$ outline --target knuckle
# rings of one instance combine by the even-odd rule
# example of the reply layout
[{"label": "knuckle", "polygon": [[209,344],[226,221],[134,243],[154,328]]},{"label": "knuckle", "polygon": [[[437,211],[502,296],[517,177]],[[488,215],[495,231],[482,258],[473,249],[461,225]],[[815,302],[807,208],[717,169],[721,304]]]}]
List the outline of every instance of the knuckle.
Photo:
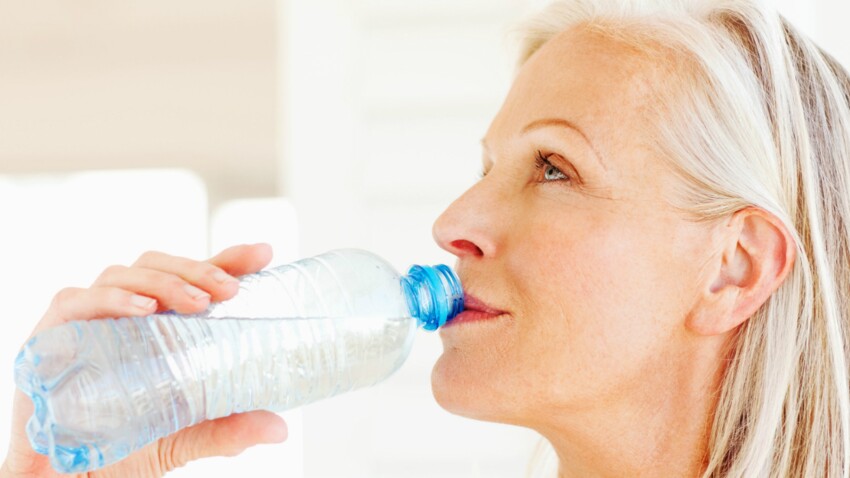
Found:
[{"label": "knuckle", "polygon": [[126,266],[120,265],[112,265],[105,268],[101,273],[97,279],[101,281],[108,278],[113,277],[122,273],[128,269]]},{"label": "knuckle", "polygon": [[215,277],[221,274],[227,274],[222,269],[214,265],[205,262],[201,262],[196,265],[194,273],[199,281],[210,281],[209,283],[215,284],[220,280]]},{"label": "knuckle", "polygon": [[182,279],[175,276],[167,280],[166,288],[176,294],[181,296],[186,294],[185,287],[188,283]]},{"label": "knuckle", "polygon": [[[160,477],[166,474],[168,470],[164,470],[161,461],[161,453],[160,449],[164,445],[160,445],[163,440],[158,440],[153,446],[150,452],[145,453],[144,468],[142,471],[142,476]],[[94,478],[94,474],[92,476],[86,478]]]},{"label": "knuckle", "polygon": [[199,275],[202,275],[206,276],[211,275],[221,270],[220,268],[208,262],[202,262],[200,261],[195,263],[195,267],[196,271]]},{"label": "knuckle", "polygon": [[160,469],[165,473],[172,471],[177,468],[184,466],[188,461],[180,451],[182,434],[177,434],[172,437],[165,438],[158,441],[157,450],[157,455]]},{"label": "knuckle", "polygon": [[204,275],[209,272],[211,267],[214,267],[207,263],[184,257],[174,257],[175,267],[179,268],[186,275],[191,277]]},{"label": "knuckle", "polygon": [[63,309],[81,293],[81,289],[77,288],[69,287],[62,289],[55,294],[51,302],[51,308],[58,309]]},{"label": "knuckle", "polygon": [[167,473],[176,468],[172,463],[172,450],[171,441],[167,439],[162,439],[157,442],[157,463],[158,467],[163,473]]},{"label": "knuckle", "polygon": [[154,262],[163,256],[163,253],[156,251],[144,251],[139,257],[134,264],[147,263]]},{"label": "knuckle", "polygon": [[103,274],[116,274],[121,273],[129,269],[128,268],[127,266],[115,264],[116,265],[111,265],[106,268],[103,272]]}]

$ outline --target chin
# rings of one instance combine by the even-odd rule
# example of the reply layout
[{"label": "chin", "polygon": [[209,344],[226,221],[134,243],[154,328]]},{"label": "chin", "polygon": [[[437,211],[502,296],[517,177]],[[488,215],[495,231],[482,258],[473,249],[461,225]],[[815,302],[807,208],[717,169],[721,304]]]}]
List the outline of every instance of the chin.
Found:
[{"label": "chin", "polygon": [[435,363],[431,376],[432,392],[437,403],[444,409],[450,413],[474,419],[487,421],[504,422],[504,418],[494,406],[500,403],[499,397],[493,393],[492,387],[482,382],[482,378],[488,378],[488,374],[473,370],[454,360],[445,353]]}]

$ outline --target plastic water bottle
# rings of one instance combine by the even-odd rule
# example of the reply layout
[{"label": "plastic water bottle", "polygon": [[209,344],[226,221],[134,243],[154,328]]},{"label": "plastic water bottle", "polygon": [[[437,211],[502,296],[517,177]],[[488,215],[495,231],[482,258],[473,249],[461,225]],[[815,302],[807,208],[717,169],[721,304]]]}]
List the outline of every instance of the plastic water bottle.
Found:
[{"label": "plastic water bottle", "polygon": [[144,317],[71,322],[36,334],[24,347],[15,361],[15,382],[34,402],[35,410],[26,429],[34,450],[49,456],[53,467],[61,473],[81,473],[114,463],[155,440],[202,421],[257,409],[281,411],[379,382],[397,370],[408,355],[417,328],[436,329],[463,309],[462,288],[456,275],[446,266],[413,266],[403,277],[382,259],[362,250],[340,250],[243,277],[237,295],[196,315],[160,314]]}]

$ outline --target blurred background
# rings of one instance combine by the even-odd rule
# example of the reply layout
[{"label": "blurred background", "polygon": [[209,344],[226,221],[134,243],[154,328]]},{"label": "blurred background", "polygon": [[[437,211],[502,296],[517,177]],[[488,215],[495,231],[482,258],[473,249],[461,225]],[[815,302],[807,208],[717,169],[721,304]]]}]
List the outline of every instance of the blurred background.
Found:
[{"label": "blurred background", "polygon": [[[0,450],[6,450],[13,388],[12,364],[19,347],[60,287],[89,285],[108,264],[129,264],[150,248],[201,260],[230,244],[265,241],[275,246],[274,265],[341,247],[360,247],[377,252],[402,269],[413,263],[454,262],[431,240],[431,224],[442,210],[476,180],[480,140],[510,85],[513,60],[508,28],[521,16],[546,2],[531,0],[271,0],[20,1],[0,0],[0,262],[0,296],[4,308],[0,341],[0,413]],[[442,350],[437,335],[423,333],[404,368],[381,385],[283,414],[291,428],[286,444],[256,448],[236,458],[192,463],[172,476],[389,477],[521,477],[537,437],[527,430],[458,418],[438,408],[430,393],[429,370]],[[784,1],[776,6],[846,65],[850,65],[849,3],[845,0]]]}]

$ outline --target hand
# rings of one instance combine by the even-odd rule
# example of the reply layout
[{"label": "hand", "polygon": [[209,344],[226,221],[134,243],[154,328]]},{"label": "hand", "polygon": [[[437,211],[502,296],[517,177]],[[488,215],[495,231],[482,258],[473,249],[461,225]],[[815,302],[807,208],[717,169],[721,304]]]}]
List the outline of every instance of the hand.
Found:
[{"label": "hand", "polygon": [[[205,310],[212,301],[221,301],[232,297],[238,292],[238,284],[234,277],[258,271],[271,261],[271,247],[263,244],[230,247],[205,263],[155,252],[144,253],[131,267],[115,266],[107,268],[88,289],[64,289],[56,295],[45,315],[32,333],[70,321],[115,317],[144,316],[167,310],[173,310],[179,313],[196,313]],[[84,475],[89,478],[158,477],[193,460],[213,456],[234,456],[257,444],[282,442],[287,436],[286,424],[278,415],[265,411],[254,411],[200,423],[152,443],[118,463]],[[0,478],[49,477],[69,477],[57,473],[50,465],[48,457],[37,453],[31,447],[24,428],[33,412],[32,400],[20,391],[15,391],[10,448],[5,462],[0,470]]]}]

